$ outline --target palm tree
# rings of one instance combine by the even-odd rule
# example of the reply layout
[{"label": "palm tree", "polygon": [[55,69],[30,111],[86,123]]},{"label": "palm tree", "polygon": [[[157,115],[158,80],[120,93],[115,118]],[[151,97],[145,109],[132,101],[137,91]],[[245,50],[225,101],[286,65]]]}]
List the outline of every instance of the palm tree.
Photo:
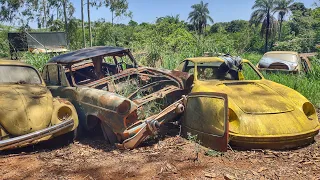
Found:
[{"label": "palm tree", "polygon": [[200,4],[195,4],[190,7],[194,10],[189,13],[188,19],[190,19],[190,21],[195,27],[199,34],[203,34],[203,29],[205,29],[207,24],[208,19],[211,23],[213,23],[213,19],[209,16],[208,3],[203,3],[205,2],[201,1]]},{"label": "palm tree", "polygon": [[277,22],[273,15],[275,11],[275,0],[256,0],[254,6],[253,4],[252,8],[254,11],[251,15],[250,22],[255,24],[262,23],[261,30],[261,35],[264,36],[265,36],[265,52],[269,51],[268,50],[268,42],[269,38],[273,36],[275,34],[276,30]]},{"label": "palm tree", "polygon": [[279,40],[281,40],[282,29],[282,25],[285,15],[286,15],[290,12],[290,8],[292,4],[295,1],[293,0],[277,0],[275,3],[275,11],[279,12],[278,13],[278,19],[280,23],[279,26],[280,26],[279,29]]}]

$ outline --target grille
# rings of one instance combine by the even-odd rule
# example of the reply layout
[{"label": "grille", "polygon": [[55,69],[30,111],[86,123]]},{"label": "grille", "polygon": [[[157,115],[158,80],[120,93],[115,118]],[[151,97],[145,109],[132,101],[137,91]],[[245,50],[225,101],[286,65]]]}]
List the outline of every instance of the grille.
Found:
[{"label": "grille", "polygon": [[282,69],[289,70],[289,68],[286,64],[280,63],[273,63],[267,68],[272,69]]}]

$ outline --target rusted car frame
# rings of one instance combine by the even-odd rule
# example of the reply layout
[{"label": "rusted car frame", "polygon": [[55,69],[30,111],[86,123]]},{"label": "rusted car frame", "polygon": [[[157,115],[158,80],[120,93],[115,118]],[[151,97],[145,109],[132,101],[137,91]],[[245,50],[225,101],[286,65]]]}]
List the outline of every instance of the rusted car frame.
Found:
[{"label": "rusted car frame", "polygon": [[93,47],[79,50],[58,56],[51,59],[44,68],[42,75],[53,95],[66,98],[74,104],[77,110],[82,127],[89,130],[100,124],[105,137],[110,143],[116,143],[119,148],[134,148],[148,136],[157,131],[157,127],[163,123],[173,119],[183,113],[184,109],[182,94],[186,94],[186,86],[191,85],[192,81],[187,73],[170,71],[138,66],[129,49],[112,47]]}]

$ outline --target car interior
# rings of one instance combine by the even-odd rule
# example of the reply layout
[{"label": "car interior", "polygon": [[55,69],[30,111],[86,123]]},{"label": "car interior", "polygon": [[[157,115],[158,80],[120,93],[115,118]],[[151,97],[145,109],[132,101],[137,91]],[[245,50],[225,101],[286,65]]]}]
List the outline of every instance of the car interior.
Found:
[{"label": "car interior", "polygon": [[[102,78],[98,76],[92,59],[88,59],[90,60],[83,61],[72,65],[72,71],[75,82],[78,85],[83,85],[97,80]],[[121,72],[126,69],[131,68],[133,68],[133,65],[128,63],[124,61],[122,57],[115,56],[109,57],[111,56],[105,56],[103,61],[101,65],[101,71],[102,77],[112,76],[113,75]],[[70,69],[66,68],[66,76],[70,84],[72,84]]]}]

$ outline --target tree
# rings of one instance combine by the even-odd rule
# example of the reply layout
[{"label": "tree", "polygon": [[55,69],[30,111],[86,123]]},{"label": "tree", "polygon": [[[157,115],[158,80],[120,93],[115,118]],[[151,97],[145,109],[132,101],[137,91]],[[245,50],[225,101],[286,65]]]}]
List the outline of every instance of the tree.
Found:
[{"label": "tree", "polygon": [[254,6],[253,4],[252,8],[254,11],[251,15],[250,22],[251,20],[251,23],[259,24],[262,23],[261,30],[261,35],[265,37],[265,52],[269,51],[268,50],[268,44],[269,38],[273,36],[276,32],[276,29],[277,23],[274,17],[273,18],[273,14],[275,11],[275,0],[256,0]]},{"label": "tree", "polygon": [[82,28],[83,43],[83,46],[85,49],[86,45],[85,33],[84,22],[84,0],[81,0],[81,14]]},{"label": "tree", "polygon": [[39,9],[38,0],[0,0],[0,21],[3,22],[7,22],[15,24],[15,22],[20,22],[24,25],[28,25],[29,21],[32,21],[34,18],[35,12]]},{"label": "tree", "polygon": [[87,0],[87,5],[88,19],[89,31],[89,35],[90,47],[92,47],[92,31],[91,26],[90,11],[90,7],[91,3],[90,5],[90,0]]},{"label": "tree", "polygon": [[249,25],[248,21],[242,20],[234,20],[229,23],[228,24],[226,28],[226,31],[229,32],[233,33],[237,32],[241,32],[242,31],[247,27],[249,26]]},{"label": "tree", "polygon": [[277,0],[275,3],[275,11],[278,12],[278,19],[280,23],[279,24],[279,41],[281,40],[282,30],[282,25],[285,15],[286,15],[290,12],[290,8],[292,4],[295,1],[293,0]]},{"label": "tree", "polygon": [[201,1],[200,4],[195,4],[190,7],[194,10],[190,12],[188,18],[198,32],[199,34],[203,34],[203,32],[207,25],[208,20],[209,21],[212,23],[213,23],[213,19],[209,16],[210,13],[208,7],[208,3],[203,3],[205,2]]},{"label": "tree", "polygon": [[180,15],[175,15],[177,16],[168,16],[157,18],[156,23],[159,23],[163,21],[168,21],[166,22],[171,23],[178,24],[180,21]]},{"label": "tree", "polygon": [[48,23],[49,27],[49,30],[52,31],[63,31],[64,29],[64,24],[61,20],[57,19],[58,20],[53,20],[49,25]]},{"label": "tree", "polygon": [[107,8],[108,6],[110,10],[112,15],[111,21],[112,23],[112,27],[114,24],[114,19],[123,15],[128,17],[132,17],[132,12],[130,11],[128,11],[128,4],[127,0],[105,0],[105,5]]}]

